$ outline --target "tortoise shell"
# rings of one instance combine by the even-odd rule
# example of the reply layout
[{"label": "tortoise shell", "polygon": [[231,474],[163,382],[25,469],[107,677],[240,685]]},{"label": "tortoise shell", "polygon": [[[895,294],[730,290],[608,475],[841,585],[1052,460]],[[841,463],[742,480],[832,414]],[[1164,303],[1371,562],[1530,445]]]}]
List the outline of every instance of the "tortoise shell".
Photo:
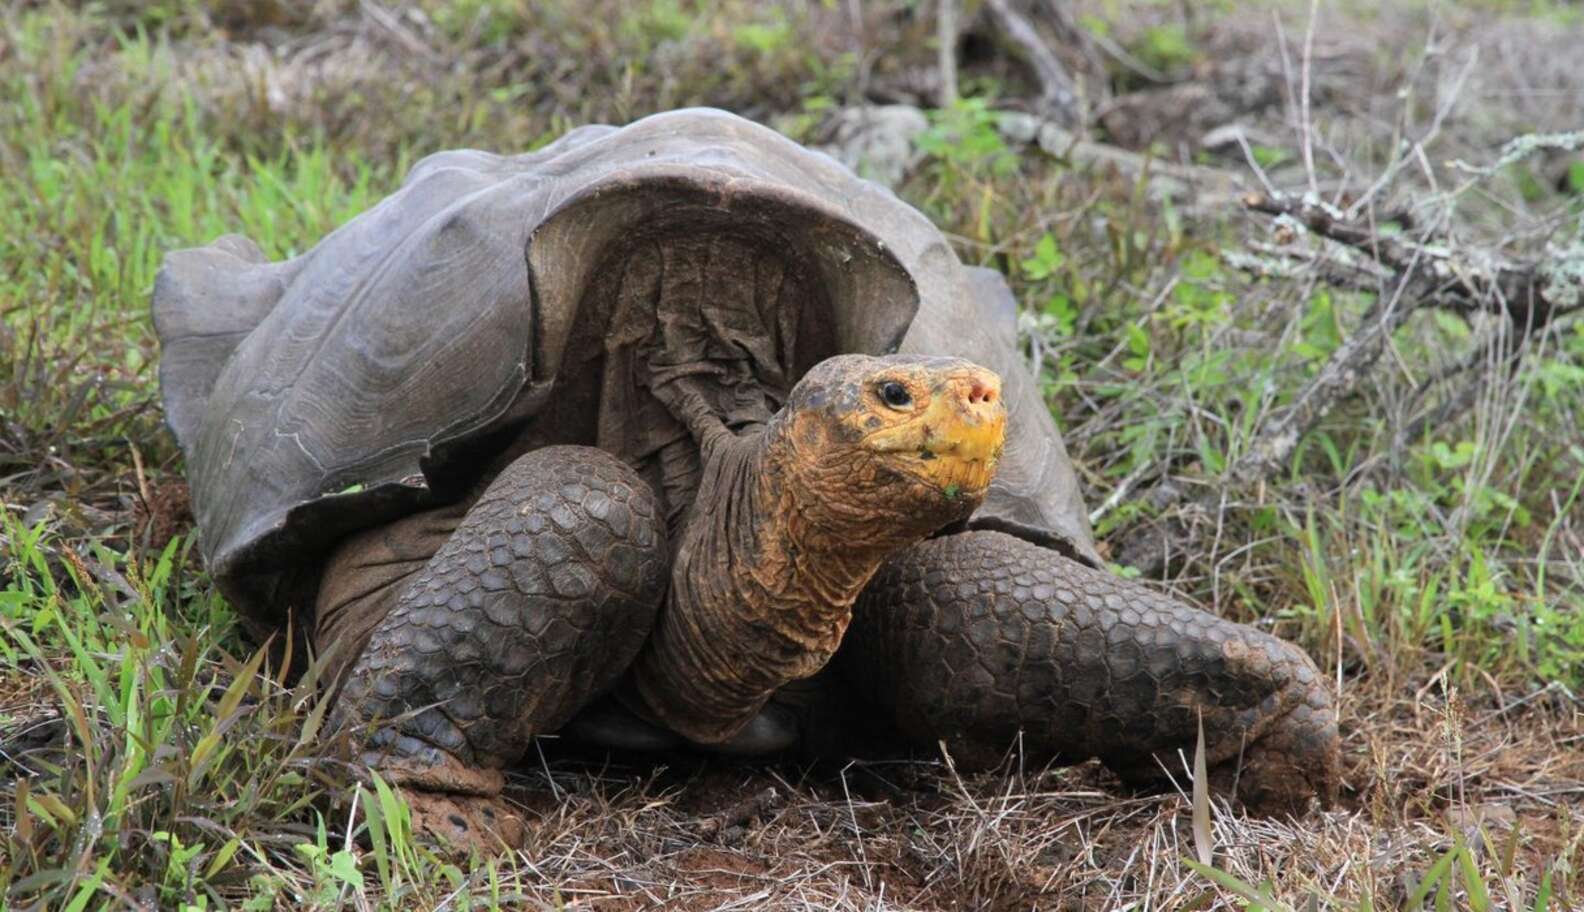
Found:
[{"label": "tortoise shell", "polygon": [[943,354],[969,358],[1001,373],[1009,415],[1007,442],[996,480],[969,525],[1012,532],[1094,565],[1099,563],[1071,463],[1035,382],[1015,350],[1015,302],[999,273],[962,265],[941,233],[920,212],[826,156],[725,111],[694,109],[654,115],[625,127],[585,126],[532,153],[508,157],[467,150],[438,153],[418,162],[398,191],[293,259],[271,263],[251,241],[236,235],[168,255],[153,290],[153,320],[163,348],[160,381],[168,422],[185,452],[202,553],[217,581],[256,633],[278,628],[308,598],[316,560],[348,533],[460,498],[504,444],[530,430],[535,441],[599,445],[636,459],[657,446],[632,389],[632,361],[648,350],[631,340],[676,328],[664,316],[623,302],[643,301],[657,271],[684,267],[655,260],[655,239],[714,238],[695,252],[733,280],[725,296],[736,300],[708,340],[688,342],[703,369],[750,375],[763,386],[769,407],[813,363],[839,352]]}]

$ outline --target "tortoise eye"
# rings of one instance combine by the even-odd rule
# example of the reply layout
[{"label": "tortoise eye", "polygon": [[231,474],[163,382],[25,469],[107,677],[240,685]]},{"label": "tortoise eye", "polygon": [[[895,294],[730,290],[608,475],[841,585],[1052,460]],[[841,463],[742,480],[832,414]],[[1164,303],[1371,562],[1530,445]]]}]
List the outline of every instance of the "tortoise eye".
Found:
[{"label": "tortoise eye", "polygon": [[895,409],[902,409],[912,404],[912,397],[904,385],[894,381],[882,383],[879,389],[880,397],[887,405]]}]

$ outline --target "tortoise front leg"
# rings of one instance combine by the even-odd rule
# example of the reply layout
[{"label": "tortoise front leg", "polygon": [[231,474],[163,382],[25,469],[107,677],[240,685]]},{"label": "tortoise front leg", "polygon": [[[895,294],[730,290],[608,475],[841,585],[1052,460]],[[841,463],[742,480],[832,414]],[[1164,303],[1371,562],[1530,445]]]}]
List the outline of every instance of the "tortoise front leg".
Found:
[{"label": "tortoise front leg", "polygon": [[490,834],[511,843],[521,838],[521,822],[511,820],[498,796],[504,784],[501,770],[524,755],[534,735],[554,731],[619,678],[647,637],[664,591],[667,566],[662,524],[652,492],[632,470],[602,451],[581,447],[550,447],[519,457],[496,478],[422,570],[407,579],[392,609],[377,625],[343,685],[335,710],[337,724],[375,723],[360,730],[363,761],[406,788],[418,827],[476,846]]},{"label": "tortoise front leg", "polygon": [[1022,732],[1022,748],[1033,760],[1073,762],[1096,756],[1128,781],[1160,780],[1162,763],[1175,774],[1183,768],[1177,751],[1192,758],[1201,713],[1213,786],[1234,792],[1252,808],[1269,811],[1301,809],[1311,795],[1333,799],[1339,776],[1338,736],[1332,698],[1312,661],[1299,648],[1270,635],[1196,610],[1149,589],[1069,559],[1059,553],[998,532],[974,531],[932,539],[913,547],[885,564],[858,601],[840,656],[842,670],[881,710],[893,715],[905,739],[925,747],[943,739],[959,764],[982,766],[994,763]]}]

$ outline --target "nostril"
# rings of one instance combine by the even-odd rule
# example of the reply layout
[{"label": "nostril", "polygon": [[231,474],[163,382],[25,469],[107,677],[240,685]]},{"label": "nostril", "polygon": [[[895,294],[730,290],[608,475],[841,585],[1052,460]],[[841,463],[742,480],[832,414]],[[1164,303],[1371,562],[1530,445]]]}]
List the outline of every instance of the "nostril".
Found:
[{"label": "nostril", "polygon": [[994,401],[996,391],[991,387],[979,381],[974,381],[970,387],[967,398],[970,403],[977,404],[987,404]]}]

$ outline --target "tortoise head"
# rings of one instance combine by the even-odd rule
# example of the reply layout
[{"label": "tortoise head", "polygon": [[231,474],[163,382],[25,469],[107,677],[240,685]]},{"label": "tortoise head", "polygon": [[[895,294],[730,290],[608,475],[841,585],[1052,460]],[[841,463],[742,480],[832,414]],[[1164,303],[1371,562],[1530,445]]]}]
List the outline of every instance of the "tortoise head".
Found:
[{"label": "tortoise head", "polygon": [[983,500],[1002,450],[1006,420],[999,375],[962,359],[900,355],[887,356],[841,355],[816,364],[794,388],[781,415],[779,432],[791,456],[775,461],[783,491],[793,495],[805,517],[822,526],[848,529],[858,540],[876,544],[892,539],[913,539],[969,515]]}]

